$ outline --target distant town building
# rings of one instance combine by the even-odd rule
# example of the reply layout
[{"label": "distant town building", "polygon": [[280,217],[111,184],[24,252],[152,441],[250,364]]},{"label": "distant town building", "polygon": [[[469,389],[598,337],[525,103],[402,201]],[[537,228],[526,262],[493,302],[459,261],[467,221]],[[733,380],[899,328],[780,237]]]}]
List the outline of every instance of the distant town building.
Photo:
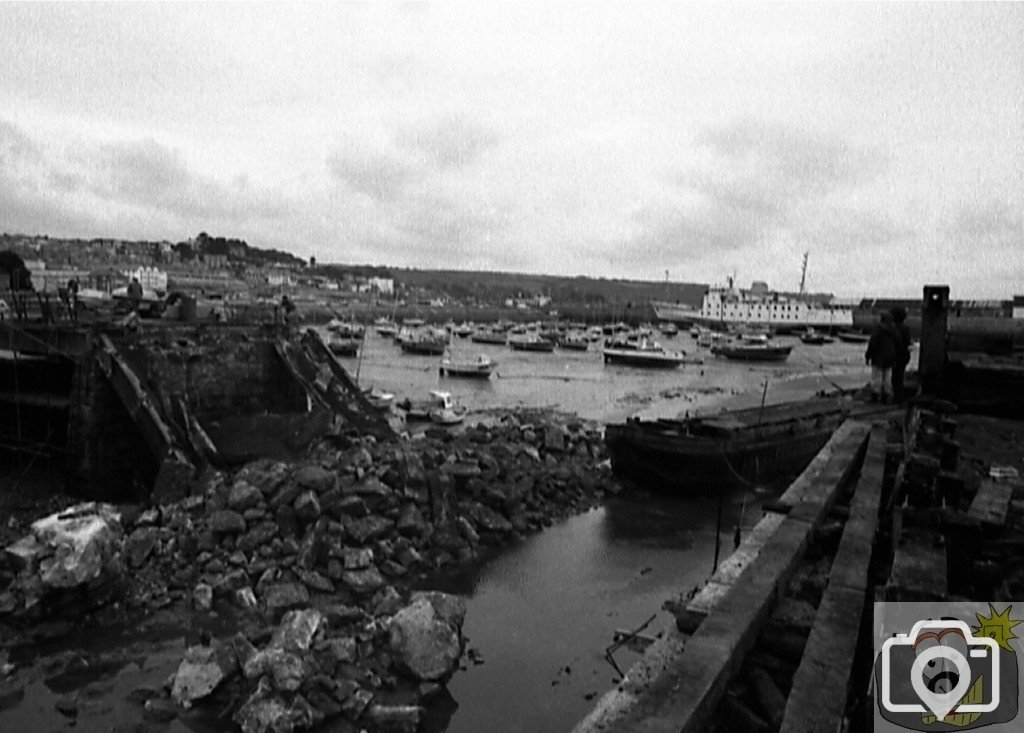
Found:
[{"label": "distant town building", "polygon": [[77,280],[83,286],[89,284],[90,272],[86,269],[71,267],[60,267],[48,268],[46,262],[41,260],[31,260],[25,259],[25,265],[31,276],[32,286],[39,292],[48,292],[55,293],[60,288],[66,287],[68,282],[73,279]]},{"label": "distant town building", "polygon": [[267,284],[273,287],[294,287],[295,283],[295,279],[292,273],[286,270],[276,269],[267,272],[266,279]]},{"label": "distant town building", "polygon": [[1016,319],[1024,319],[1024,295],[1015,295],[1013,298],[1013,302],[1012,317]]},{"label": "distant town building", "polygon": [[382,294],[390,295],[394,294],[394,282],[393,278],[371,277],[368,280],[368,284],[370,289]]},{"label": "distant town building", "polygon": [[137,278],[144,289],[148,289],[156,291],[159,293],[166,293],[168,288],[168,273],[155,267],[142,266],[131,271],[125,273],[128,278]]}]

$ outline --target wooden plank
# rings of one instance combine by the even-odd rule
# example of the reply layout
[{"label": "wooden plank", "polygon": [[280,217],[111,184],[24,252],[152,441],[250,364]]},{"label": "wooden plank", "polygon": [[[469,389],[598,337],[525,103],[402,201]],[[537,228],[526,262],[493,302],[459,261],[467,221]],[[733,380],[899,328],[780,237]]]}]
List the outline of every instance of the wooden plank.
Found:
[{"label": "wooden plank", "polygon": [[870,585],[868,577],[881,497],[886,455],[885,427],[876,426],[872,431],[850,512],[831,570],[828,584],[822,598],[799,666],[796,671],[780,731],[788,733],[814,733],[841,730],[859,631]]},{"label": "wooden plank", "polygon": [[967,512],[968,517],[987,526],[1000,528],[1005,525],[1013,495],[1013,484],[996,482],[992,480],[983,480]]}]

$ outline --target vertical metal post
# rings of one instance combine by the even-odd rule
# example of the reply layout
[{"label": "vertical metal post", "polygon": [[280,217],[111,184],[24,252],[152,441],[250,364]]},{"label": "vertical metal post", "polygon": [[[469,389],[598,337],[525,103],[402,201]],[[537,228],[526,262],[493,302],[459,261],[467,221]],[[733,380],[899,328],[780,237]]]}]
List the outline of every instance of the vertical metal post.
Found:
[{"label": "vertical metal post", "polygon": [[919,373],[922,395],[938,395],[946,359],[946,344],[949,301],[949,286],[926,285],[924,289],[922,309],[921,336],[919,359]]}]

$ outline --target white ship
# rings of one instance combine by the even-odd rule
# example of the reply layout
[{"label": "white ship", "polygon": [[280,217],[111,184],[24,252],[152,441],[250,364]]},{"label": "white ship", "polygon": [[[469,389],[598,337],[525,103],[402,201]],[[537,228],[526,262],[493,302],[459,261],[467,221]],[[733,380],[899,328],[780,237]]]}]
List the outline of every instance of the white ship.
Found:
[{"label": "white ship", "polygon": [[674,303],[665,301],[651,301],[651,305],[659,321],[674,323],[688,328],[700,315],[700,311],[688,304],[677,302]]},{"label": "white ship", "polygon": [[782,293],[770,290],[765,282],[755,281],[747,291],[734,286],[731,277],[727,285],[710,287],[704,297],[700,311],[693,320],[700,325],[722,330],[730,327],[745,326],[766,327],[776,332],[802,331],[811,328],[821,331],[830,332],[853,328],[853,310],[849,305],[833,303],[830,296],[810,296]]}]

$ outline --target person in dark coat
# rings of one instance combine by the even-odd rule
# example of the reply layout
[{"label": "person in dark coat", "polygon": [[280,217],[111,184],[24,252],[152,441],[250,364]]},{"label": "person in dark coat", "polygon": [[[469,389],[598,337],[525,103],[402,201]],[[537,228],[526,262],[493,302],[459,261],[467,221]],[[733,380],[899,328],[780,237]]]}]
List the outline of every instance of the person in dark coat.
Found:
[{"label": "person in dark coat", "polygon": [[131,282],[127,285],[127,295],[131,304],[131,312],[138,312],[143,296],[143,289],[137,277],[133,277]]},{"label": "person in dark coat", "polygon": [[893,367],[896,362],[901,339],[894,327],[891,313],[887,311],[881,314],[880,321],[871,335],[865,355],[866,362],[872,366],[871,385],[871,401],[887,403],[892,393],[892,373]]},{"label": "person in dark coat", "polygon": [[906,398],[904,383],[905,370],[910,360],[911,337],[909,328],[906,324],[907,313],[903,307],[896,307],[891,310],[895,330],[900,339],[897,345],[897,355],[893,366],[892,377],[893,398],[895,403],[900,404],[904,402]]}]

